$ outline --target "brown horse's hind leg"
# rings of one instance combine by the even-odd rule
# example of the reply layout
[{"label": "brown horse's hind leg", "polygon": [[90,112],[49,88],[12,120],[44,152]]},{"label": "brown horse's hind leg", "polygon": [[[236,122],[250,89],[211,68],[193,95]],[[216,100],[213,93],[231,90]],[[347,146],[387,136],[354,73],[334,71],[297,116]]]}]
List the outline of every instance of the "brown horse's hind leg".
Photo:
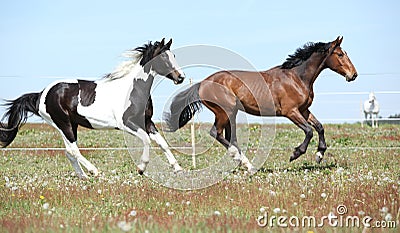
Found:
[{"label": "brown horse's hind leg", "polygon": [[327,148],[326,142],[325,141],[324,130],[323,126],[315,117],[311,112],[309,112],[307,121],[312,125],[317,132],[319,137],[319,141],[317,153],[316,155],[316,159],[317,163],[320,163],[322,161],[323,157],[324,154]]},{"label": "brown horse's hind leg", "polygon": [[218,124],[215,122],[210,131],[210,135],[216,139],[219,142],[227,149],[230,147],[230,142],[225,138],[224,138],[222,134],[223,130],[223,129],[217,127]]},{"label": "brown horse's hind leg", "polygon": [[[256,174],[257,170],[250,162],[246,156],[241,151],[237,144],[236,131],[236,116],[237,110],[230,119],[226,115],[222,117],[220,114],[218,118],[216,114],[215,122],[213,126],[210,131],[210,135],[215,138],[219,142],[228,150],[228,152],[234,161],[238,162],[239,165],[243,164],[247,168],[250,175]],[[222,136],[223,131],[225,128],[225,137]]]},{"label": "brown horse's hind leg", "polygon": [[312,129],[310,125],[308,123],[305,118],[298,110],[294,110],[287,116],[291,121],[304,131],[305,135],[305,138],[303,142],[297,147],[295,149],[291,157],[290,156],[290,161],[293,161],[306,152],[309,143],[313,135]]}]

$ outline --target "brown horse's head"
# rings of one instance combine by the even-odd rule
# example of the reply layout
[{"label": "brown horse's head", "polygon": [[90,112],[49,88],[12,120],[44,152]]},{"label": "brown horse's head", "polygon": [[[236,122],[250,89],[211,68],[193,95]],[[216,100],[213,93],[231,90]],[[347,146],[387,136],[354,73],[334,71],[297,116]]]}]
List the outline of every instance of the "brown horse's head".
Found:
[{"label": "brown horse's head", "polygon": [[343,38],[343,37],[338,36],[337,39],[330,43],[329,54],[326,60],[325,65],[332,70],[345,77],[348,82],[355,80],[358,75],[356,69],[352,63],[350,59],[347,54],[340,46],[342,42]]}]

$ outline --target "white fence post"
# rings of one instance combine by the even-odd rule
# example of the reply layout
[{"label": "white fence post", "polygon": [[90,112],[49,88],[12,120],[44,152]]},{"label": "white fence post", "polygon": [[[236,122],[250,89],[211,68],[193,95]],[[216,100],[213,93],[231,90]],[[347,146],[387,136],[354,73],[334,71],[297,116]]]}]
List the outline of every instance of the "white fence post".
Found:
[{"label": "white fence post", "polygon": [[[196,161],[195,144],[195,129],[194,125],[195,121],[194,120],[194,116],[193,116],[191,124],[191,136],[192,152],[192,164],[195,169],[196,167]],[[194,79],[190,78],[190,86],[192,86],[193,82],[193,80]]]}]

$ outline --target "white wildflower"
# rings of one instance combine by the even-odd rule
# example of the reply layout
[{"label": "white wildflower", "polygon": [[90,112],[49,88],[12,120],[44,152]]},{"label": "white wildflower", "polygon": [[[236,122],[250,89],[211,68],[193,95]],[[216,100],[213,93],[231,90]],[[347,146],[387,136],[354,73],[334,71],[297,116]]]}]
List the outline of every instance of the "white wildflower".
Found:
[{"label": "white wildflower", "polygon": [[343,173],[345,169],[341,167],[339,167],[336,171],[337,174],[342,174]]},{"label": "white wildflower", "polygon": [[380,212],[385,213],[389,212],[388,211],[388,208],[384,206],[383,208],[382,206],[382,210],[381,208]]},{"label": "white wildflower", "polygon": [[217,210],[215,211],[214,212],[215,217],[216,216],[220,216],[221,214],[221,212]]},{"label": "white wildflower", "polygon": [[131,223],[128,223],[124,221],[119,221],[117,224],[117,225],[122,231],[127,232],[131,230],[132,228],[132,227]]},{"label": "white wildflower", "polygon": [[42,208],[45,210],[47,210],[49,207],[49,202],[48,204],[47,202],[43,204]]},{"label": "white wildflower", "polygon": [[138,213],[134,210],[132,210],[131,212],[130,210],[129,216],[135,217],[137,214]]}]

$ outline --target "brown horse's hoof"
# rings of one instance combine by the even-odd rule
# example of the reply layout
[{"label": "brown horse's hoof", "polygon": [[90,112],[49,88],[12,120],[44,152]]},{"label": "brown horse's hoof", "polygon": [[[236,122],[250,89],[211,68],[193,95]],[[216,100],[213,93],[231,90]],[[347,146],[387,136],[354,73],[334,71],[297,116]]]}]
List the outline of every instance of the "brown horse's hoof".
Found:
[{"label": "brown horse's hoof", "polygon": [[292,155],[289,160],[289,162],[293,162],[292,161],[297,159],[297,157],[296,157],[293,155]]}]

